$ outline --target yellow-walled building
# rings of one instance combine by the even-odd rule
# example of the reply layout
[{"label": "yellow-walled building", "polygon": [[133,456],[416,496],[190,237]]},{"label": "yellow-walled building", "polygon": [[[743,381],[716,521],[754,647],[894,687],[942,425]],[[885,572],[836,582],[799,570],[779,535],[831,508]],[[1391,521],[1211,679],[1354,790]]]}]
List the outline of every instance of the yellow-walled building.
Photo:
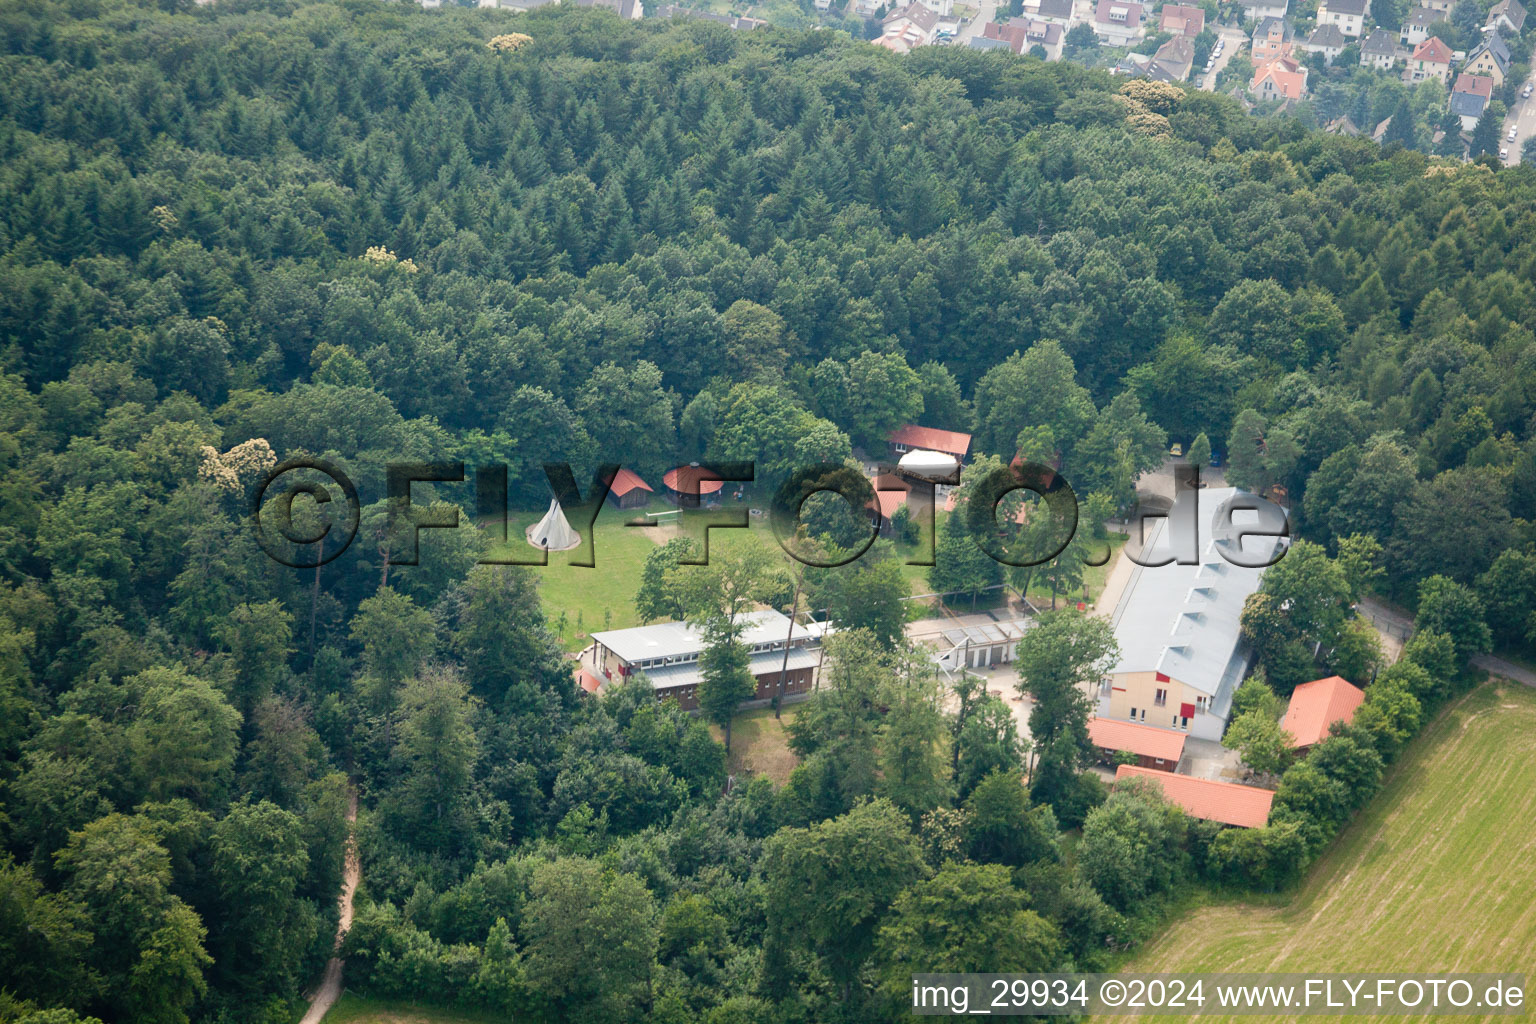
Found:
[{"label": "yellow-walled building", "polygon": [[[1249,670],[1252,656],[1240,639],[1240,619],[1245,600],[1258,589],[1263,569],[1234,564],[1233,559],[1262,562],[1284,540],[1270,536],[1244,537],[1241,552],[1216,539],[1218,523],[1227,521],[1239,528],[1260,525],[1258,512],[1230,509],[1234,499],[1253,500],[1252,496],[1230,488],[1200,490],[1195,521],[1199,528],[1193,547],[1199,557],[1193,564],[1137,565],[1113,613],[1112,622],[1120,650],[1120,660],[1101,681],[1096,695],[1098,716],[1181,731],[1201,739],[1220,740],[1230,711],[1232,694]],[[1168,518],[1150,523],[1142,561],[1156,561],[1174,554]]]}]

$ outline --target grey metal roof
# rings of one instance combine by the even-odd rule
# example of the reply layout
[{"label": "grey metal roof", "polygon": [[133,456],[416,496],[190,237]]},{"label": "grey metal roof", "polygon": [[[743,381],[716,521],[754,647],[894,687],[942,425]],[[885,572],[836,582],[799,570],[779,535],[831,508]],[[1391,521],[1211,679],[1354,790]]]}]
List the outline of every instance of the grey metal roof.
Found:
[{"label": "grey metal roof", "polygon": [[1395,56],[1397,47],[1397,39],[1385,30],[1378,27],[1371,32],[1361,44],[1361,53]]},{"label": "grey metal roof", "polygon": [[1033,620],[1014,620],[946,630],[942,633],[944,640],[956,648],[968,644],[977,647],[987,646],[1011,641],[1017,643],[1027,629],[1034,625]]},{"label": "grey metal roof", "polygon": [[1364,16],[1368,5],[1366,0],[1324,0],[1323,5],[1329,13],[1351,16]]},{"label": "grey metal roof", "polygon": [[[696,656],[704,650],[705,645],[702,633],[692,624],[681,621],[660,623],[618,630],[594,632],[591,639],[628,663],[675,657]],[[782,644],[791,630],[788,617],[775,610],[762,610],[743,616],[748,622],[740,641],[749,648],[761,644]],[[825,624],[815,622],[806,627],[796,623],[791,637],[796,641],[820,639],[827,630]]]},{"label": "grey metal roof", "polygon": [[1315,47],[1342,48],[1348,43],[1338,26],[1331,23],[1320,27],[1313,31],[1306,41],[1307,47]]},{"label": "grey metal roof", "polygon": [[[1223,558],[1212,536],[1212,526],[1223,503],[1241,493],[1234,488],[1201,490],[1198,500],[1200,555],[1198,565],[1136,566],[1111,620],[1121,651],[1114,673],[1157,671],[1216,698],[1218,707],[1231,696],[1229,692],[1247,669],[1248,655],[1239,639],[1240,618],[1245,599],[1258,589],[1263,570],[1235,565]],[[1143,558],[1172,554],[1167,538],[1168,519],[1159,519],[1150,531]],[[1243,552],[1249,556],[1275,550],[1276,539],[1251,537],[1243,539]],[[1235,525],[1257,524],[1256,514],[1239,512],[1232,517]]]},{"label": "grey metal roof", "polygon": [[1452,92],[1449,105],[1452,112],[1463,117],[1480,117],[1485,109],[1487,101],[1484,97],[1474,93],[1460,92]]},{"label": "grey metal roof", "polygon": [[[661,691],[699,684],[703,678],[701,664],[697,661],[641,670],[657,691]],[[753,676],[765,676],[785,670],[785,653],[781,650],[756,653],[749,660],[749,670]],[[786,670],[792,671],[815,667],[820,661],[820,651],[816,648],[795,647],[790,649]]]},{"label": "grey metal roof", "polygon": [[1507,45],[1498,32],[1494,31],[1481,43],[1468,54],[1467,63],[1472,63],[1485,51],[1490,52],[1498,64],[1501,71],[1506,69],[1510,62],[1511,56]]}]

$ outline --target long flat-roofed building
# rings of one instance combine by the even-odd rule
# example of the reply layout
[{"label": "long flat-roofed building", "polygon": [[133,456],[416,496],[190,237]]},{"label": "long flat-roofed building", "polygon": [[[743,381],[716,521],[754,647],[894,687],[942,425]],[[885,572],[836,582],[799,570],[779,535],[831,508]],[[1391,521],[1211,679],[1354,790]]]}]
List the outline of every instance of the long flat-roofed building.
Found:
[{"label": "long flat-roofed building", "polygon": [[[700,658],[706,646],[702,632],[689,622],[670,622],[592,633],[593,646],[589,655],[593,672],[607,681],[620,681],[643,671],[661,698],[676,698],[684,709],[697,708],[697,687],[703,677]],[[762,610],[747,614],[748,622],[740,639],[750,653],[749,669],[758,682],[754,699],[770,699],[778,693],[780,674],[784,672],[784,695],[797,696],[811,691],[821,659],[820,647],[828,627],[823,623],[795,624],[791,633],[790,619],[775,610]],[[789,646],[787,672],[785,668],[786,640]]]},{"label": "long flat-roofed building", "polygon": [[[1251,666],[1251,654],[1240,638],[1240,618],[1246,598],[1258,589],[1263,570],[1233,564],[1215,540],[1214,527],[1227,502],[1240,496],[1235,488],[1212,488],[1198,491],[1198,560],[1193,564],[1137,565],[1111,617],[1121,656],[1099,686],[1097,716],[1183,731],[1198,738],[1220,741],[1230,710],[1232,694]],[[1141,560],[1150,562],[1175,555],[1169,539],[1169,519],[1161,518],[1150,524]],[[1227,549],[1231,556],[1257,562],[1279,542],[1275,538],[1251,536],[1244,540],[1242,553]],[[1235,527],[1258,526],[1257,513],[1238,511],[1232,514]]]}]

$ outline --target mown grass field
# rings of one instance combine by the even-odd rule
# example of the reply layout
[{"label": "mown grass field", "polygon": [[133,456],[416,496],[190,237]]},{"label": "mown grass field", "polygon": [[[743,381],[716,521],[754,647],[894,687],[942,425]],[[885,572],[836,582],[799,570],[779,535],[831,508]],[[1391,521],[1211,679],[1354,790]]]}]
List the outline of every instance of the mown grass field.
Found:
[{"label": "mown grass field", "polygon": [[[786,706],[781,719],[775,719],[772,708],[751,710],[737,715],[732,724],[732,747],[728,761],[728,771],[737,774],[748,771],[768,778],[777,786],[782,786],[800,760],[789,748],[787,728],[796,713],[795,706]],[[723,742],[723,730],[711,724],[711,732],[716,739]]]},{"label": "mown grass field", "polygon": [[[531,567],[537,578],[544,609],[552,629],[560,630],[563,647],[569,652],[583,649],[591,632],[639,625],[633,604],[645,558],[652,549],[682,532],[677,525],[637,528],[623,525],[630,519],[673,507],[660,499],[653,499],[646,508],[621,511],[606,504],[596,518],[594,568],[571,565],[572,557],[583,554],[583,549],[549,553],[548,565]],[[786,559],[766,516],[749,517],[749,529],[714,529],[709,532],[710,555],[727,554],[745,544],[762,545]],[[524,530],[542,517],[544,510],[510,512],[508,519],[509,549],[521,557],[535,553],[523,542]],[[913,594],[928,593],[927,567],[903,565],[902,571]],[[902,545],[897,549],[903,560],[914,555],[920,546]],[[913,616],[927,613],[921,602],[913,602]],[[727,509],[749,507],[728,502]]]},{"label": "mown grass field", "polygon": [[495,1024],[505,1019],[491,1016],[483,1016],[411,1003],[393,1003],[365,998],[345,992],[323,1019],[323,1024]]},{"label": "mown grass field", "polygon": [[1393,770],[1384,790],[1345,832],[1292,895],[1273,902],[1245,901],[1203,906],[1183,915],[1121,968],[1126,972],[1318,971],[1521,972],[1536,978],[1536,701],[1536,690],[1495,680],[1459,701],[1424,731]]}]

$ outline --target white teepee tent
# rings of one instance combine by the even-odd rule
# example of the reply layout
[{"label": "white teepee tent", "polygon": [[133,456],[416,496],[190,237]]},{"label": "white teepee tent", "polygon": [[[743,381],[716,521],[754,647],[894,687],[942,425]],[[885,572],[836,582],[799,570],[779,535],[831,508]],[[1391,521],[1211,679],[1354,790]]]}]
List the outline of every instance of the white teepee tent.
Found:
[{"label": "white teepee tent", "polygon": [[572,549],[580,545],[581,541],[579,534],[572,529],[565,517],[557,499],[552,498],[550,506],[544,517],[536,524],[529,527],[526,534],[528,542],[535,547],[553,551],[563,551]]}]

